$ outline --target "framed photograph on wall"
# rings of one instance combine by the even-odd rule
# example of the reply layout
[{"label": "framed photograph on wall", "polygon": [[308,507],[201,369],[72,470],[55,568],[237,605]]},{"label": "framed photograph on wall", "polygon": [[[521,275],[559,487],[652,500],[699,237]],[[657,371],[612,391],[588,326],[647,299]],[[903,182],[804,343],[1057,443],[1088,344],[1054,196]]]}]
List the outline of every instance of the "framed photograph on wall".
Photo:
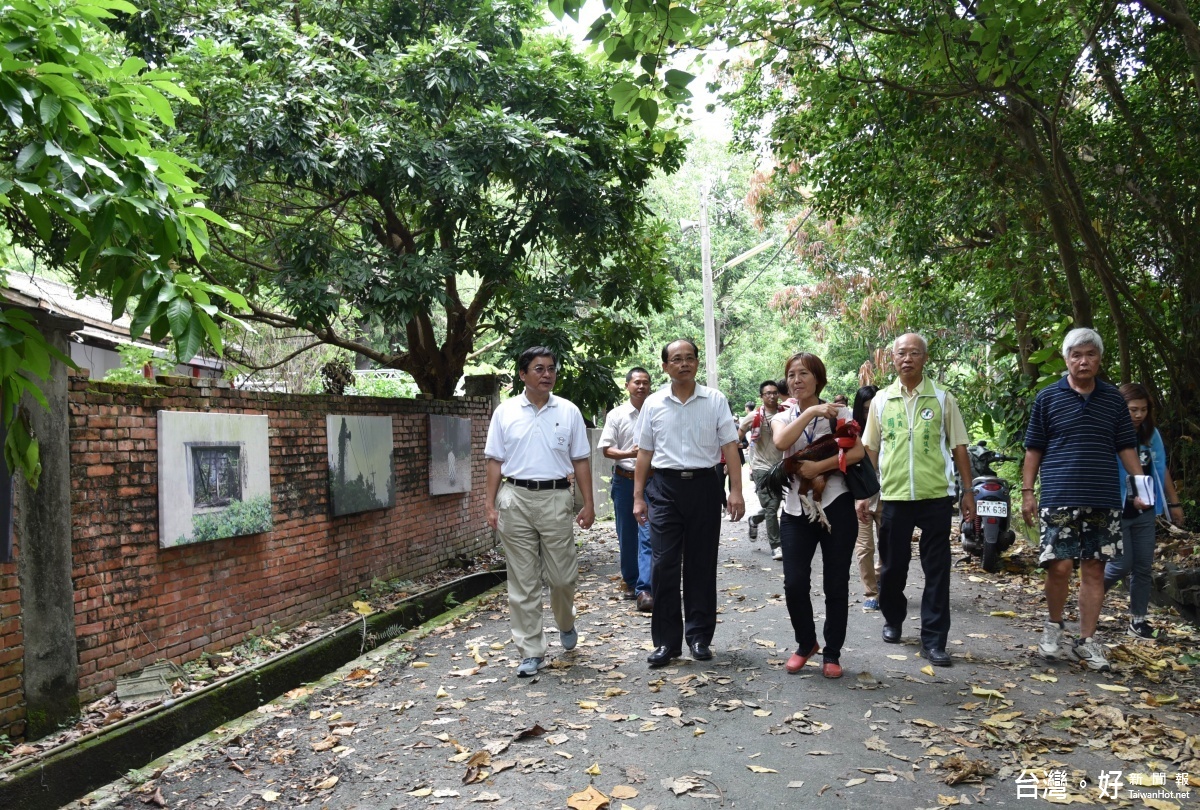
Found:
[{"label": "framed photograph on wall", "polygon": [[431,414],[429,418],[429,446],[430,450],[429,489],[431,495],[463,493],[470,491],[472,481],[471,434],[471,419]]},{"label": "framed photograph on wall", "polygon": [[273,527],[269,471],[268,416],[166,411],[158,413],[159,544],[162,548],[266,532]]},{"label": "framed photograph on wall", "polygon": [[395,486],[392,417],[384,416],[326,415],[329,469],[330,503],[332,515],[337,516],[392,507],[395,503]]}]

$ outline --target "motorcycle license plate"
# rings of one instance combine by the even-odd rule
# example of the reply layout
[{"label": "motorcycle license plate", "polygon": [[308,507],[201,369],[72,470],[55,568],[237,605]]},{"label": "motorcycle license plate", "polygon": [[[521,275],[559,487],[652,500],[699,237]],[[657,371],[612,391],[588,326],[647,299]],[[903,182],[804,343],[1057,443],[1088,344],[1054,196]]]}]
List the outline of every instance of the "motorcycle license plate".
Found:
[{"label": "motorcycle license plate", "polygon": [[1008,506],[1006,503],[997,501],[979,501],[976,505],[976,511],[980,516],[1001,517],[1008,517]]}]

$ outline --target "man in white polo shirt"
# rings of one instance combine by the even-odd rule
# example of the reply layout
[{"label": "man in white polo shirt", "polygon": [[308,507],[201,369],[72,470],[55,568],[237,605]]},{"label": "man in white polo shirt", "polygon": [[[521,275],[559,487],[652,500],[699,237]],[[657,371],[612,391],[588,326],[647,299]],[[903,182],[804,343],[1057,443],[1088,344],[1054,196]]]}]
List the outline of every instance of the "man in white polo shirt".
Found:
[{"label": "man in white polo shirt", "polygon": [[[716,468],[724,451],[731,486],[727,504],[731,520],[738,520],[745,512],[736,423],[725,396],[716,390],[695,384],[699,353],[693,340],[681,339],[668,344],[662,351],[663,368],[672,382],[648,397],[641,410],[636,431],[638,449],[634,485],[634,514],[640,524],[649,523],[652,551],[652,637],[656,650],[646,659],[652,668],[665,666],[681,654],[684,639],[694,660],[703,661],[713,658],[710,647],[716,624],[716,572],[724,487]],[[682,601],[680,592],[681,572],[683,587]]]},{"label": "man in white polo shirt", "polygon": [[[589,443],[581,413],[574,404],[551,393],[556,380],[557,361],[552,349],[538,346],[523,351],[518,361],[518,374],[525,386],[525,392],[502,403],[493,413],[485,446],[487,465],[485,505],[488,525],[497,531],[507,560],[511,635],[522,657],[517,676],[532,677],[543,664],[547,645],[543,629],[542,572],[551,594],[551,607],[564,649],[572,650],[578,641],[573,603],[579,571],[571,521],[586,529],[594,522]],[[575,516],[569,477],[573,473],[585,504]]]},{"label": "man in white polo shirt", "polygon": [[639,525],[633,515],[633,488],[634,468],[638,450],[634,432],[640,409],[651,390],[650,376],[646,369],[634,366],[626,375],[626,388],[630,401],[609,410],[598,445],[605,457],[615,461],[611,489],[625,599],[636,599],[638,611],[651,612],[653,604],[651,593],[651,551],[648,526]]}]

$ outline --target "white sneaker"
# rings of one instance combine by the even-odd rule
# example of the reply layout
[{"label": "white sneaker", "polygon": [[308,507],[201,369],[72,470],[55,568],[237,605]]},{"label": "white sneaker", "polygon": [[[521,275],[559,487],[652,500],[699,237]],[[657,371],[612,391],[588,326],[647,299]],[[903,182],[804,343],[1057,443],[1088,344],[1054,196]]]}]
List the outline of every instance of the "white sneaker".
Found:
[{"label": "white sneaker", "polygon": [[1111,671],[1111,667],[1108,661],[1103,647],[1092,639],[1082,639],[1074,645],[1072,652],[1075,657],[1093,671],[1104,672]]},{"label": "white sneaker", "polygon": [[1043,636],[1038,646],[1042,656],[1050,660],[1056,660],[1061,656],[1062,650],[1060,643],[1066,626],[1061,622],[1045,621],[1043,627]]},{"label": "white sneaker", "polygon": [[776,547],[773,551],[772,556],[774,560],[783,560],[783,555],[781,547]]},{"label": "white sneaker", "polygon": [[537,674],[543,663],[543,658],[537,657],[524,658],[517,668],[517,673],[518,677],[531,677]]}]

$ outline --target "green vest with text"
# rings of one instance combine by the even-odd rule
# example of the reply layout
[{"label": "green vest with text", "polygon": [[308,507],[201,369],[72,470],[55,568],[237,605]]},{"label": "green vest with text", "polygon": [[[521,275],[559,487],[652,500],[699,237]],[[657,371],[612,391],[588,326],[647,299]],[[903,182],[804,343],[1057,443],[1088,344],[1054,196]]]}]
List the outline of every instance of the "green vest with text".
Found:
[{"label": "green vest with text", "polygon": [[880,430],[879,471],[881,485],[881,499],[887,501],[913,501],[947,497],[954,495],[954,466],[945,431],[945,393],[926,378],[921,382],[916,398],[905,400],[899,380],[879,393],[871,404],[879,418]]}]

